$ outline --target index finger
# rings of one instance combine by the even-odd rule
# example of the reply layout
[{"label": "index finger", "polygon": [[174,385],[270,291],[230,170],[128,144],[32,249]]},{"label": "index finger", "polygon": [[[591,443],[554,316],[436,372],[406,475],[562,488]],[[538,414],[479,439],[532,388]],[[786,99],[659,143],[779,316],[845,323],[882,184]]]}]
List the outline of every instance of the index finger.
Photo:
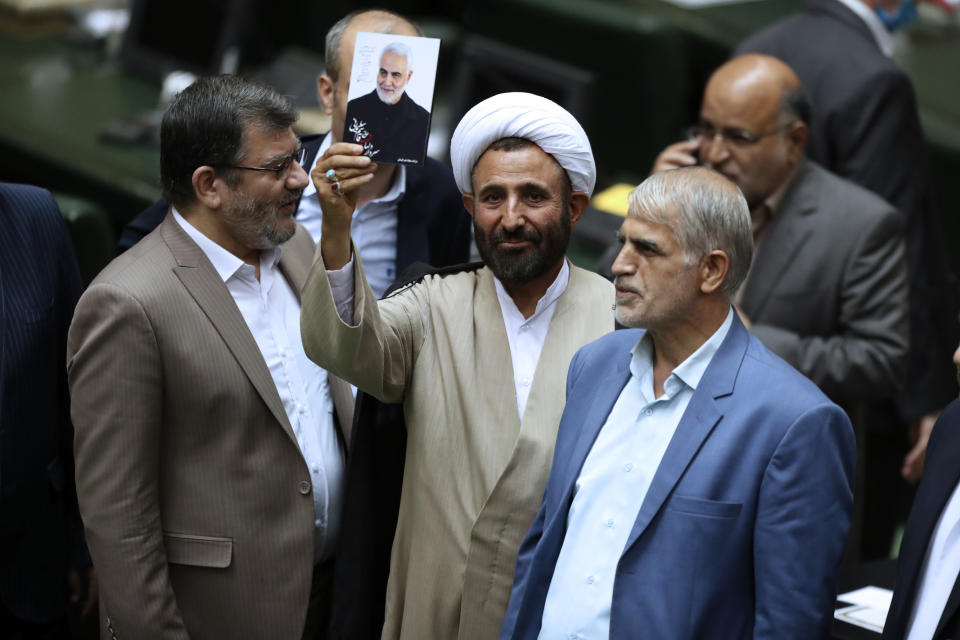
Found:
[{"label": "index finger", "polygon": [[324,153],[323,157],[326,158],[337,155],[360,156],[363,154],[364,148],[362,145],[345,142],[338,142],[331,145]]}]

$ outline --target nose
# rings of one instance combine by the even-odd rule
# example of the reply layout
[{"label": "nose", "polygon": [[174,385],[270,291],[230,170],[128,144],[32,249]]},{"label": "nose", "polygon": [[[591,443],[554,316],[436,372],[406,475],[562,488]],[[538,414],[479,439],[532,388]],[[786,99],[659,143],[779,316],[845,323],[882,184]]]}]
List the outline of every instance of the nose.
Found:
[{"label": "nose", "polygon": [[718,131],[711,136],[703,138],[699,150],[701,161],[708,164],[717,165],[723,162],[730,156],[722,137],[721,133]]},{"label": "nose", "polygon": [[519,198],[515,196],[511,195],[507,201],[504,214],[501,223],[504,228],[511,231],[523,226],[526,222],[523,208]]},{"label": "nose", "polygon": [[960,367],[960,346],[958,346],[957,350],[954,352],[952,360],[953,360],[954,364]]},{"label": "nose", "polygon": [[636,271],[636,266],[633,262],[629,260],[627,255],[629,248],[626,242],[620,249],[615,259],[611,268],[612,273],[616,276],[627,275],[633,275]]},{"label": "nose", "polygon": [[299,162],[295,161],[290,165],[286,179],[286,185],[288,189],[304,189],[309,183],[309,176]]}]

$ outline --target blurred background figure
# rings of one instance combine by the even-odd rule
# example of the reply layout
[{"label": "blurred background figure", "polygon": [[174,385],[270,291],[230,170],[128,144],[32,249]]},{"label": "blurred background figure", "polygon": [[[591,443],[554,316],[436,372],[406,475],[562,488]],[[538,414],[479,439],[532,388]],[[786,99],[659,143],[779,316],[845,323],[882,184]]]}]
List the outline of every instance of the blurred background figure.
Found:
[{"label": "blurred background figure", "polygon": [[891,31],[904,27],[917,15],[913,0],[808,0],[802,11],[755,34],[736,48],[738,53],[757,52],[777,56],[792,67],[808,91],[812,108],[808,155],[826,168],[882,196],[898,210],[905,220],[908,273],[910,280],[910,350],[903,392],[868,405],[864,411],[865,435],[866,493],[861,557],[866,560],[889,556],[896,526],[904,520],[910,499],[905,480],[915,484],[921,475],[927,438],[941,408],[956,395],[956,384],[942,355],[956,343],[956,328],[952,320],[952,302],[942,250],[928,156],[911,79],[890,59],[894,49]]},{"label": "blurred background figure", "polygon": [[6,640],[68,638],[68,601],[79,604],[81,618],[96,617],[97,582],[83,536],[74,483],[73,440],[65,367],[67,330],[82,286],[74,252],[60,211],[49,191],[30,186],[0,183],[0,550],[0,636]]}]

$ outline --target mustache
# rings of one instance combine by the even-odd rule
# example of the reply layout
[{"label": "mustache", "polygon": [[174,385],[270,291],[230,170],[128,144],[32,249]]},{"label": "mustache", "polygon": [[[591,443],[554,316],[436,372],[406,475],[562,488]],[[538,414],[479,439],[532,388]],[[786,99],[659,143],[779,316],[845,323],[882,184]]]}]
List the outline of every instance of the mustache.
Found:
[{"label": "mustache", "polygon": [[509,231],[501,228],[495,231],[491,234],[490,241],[493,244],[499,244],[505,242],[527,241],[533,243],[539,242],[542,238],[541,234],[534,229],[526,227],[524,227]]},{"label": "mustache", "polygon": [[641,293],[637,287],[625,283],[622,276],[616,276],[614,279],[614,284],[616,288],[620,289],[637,294]]}]

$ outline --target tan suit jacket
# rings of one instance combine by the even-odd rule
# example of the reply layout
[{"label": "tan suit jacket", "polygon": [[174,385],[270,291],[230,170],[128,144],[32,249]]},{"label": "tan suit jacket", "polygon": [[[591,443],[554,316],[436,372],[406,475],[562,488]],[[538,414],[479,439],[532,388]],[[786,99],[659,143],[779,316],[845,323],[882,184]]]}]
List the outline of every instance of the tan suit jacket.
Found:
[{"label": "tan suit jacket", "polygon": [[[102,613],[106,618],[102,636],[142,640],[182,638],[221,640],[227,638],[300,640],[305,619],[314,557],[314,510],[309,473],[267,365],[228,289],[204,254],[169,214],[161,226],[105,268],[81,298],[68,336],[68,365],[74,426],[78,497],[91,552],[99,576]],[[297,293],[309,268],[314,243],[300,227],[283,249],[279,268]],[[344,382],[330,378],[331,389],[342,424],[352,420],[352,399]]]},{"label": "tan suit jacket", "polygon": [[497,638],[506,610],[519,546],[539,507],[564,403],[567,368],[576,349],[614,329],[613,286],[601,277],[572,266],[568,287],[557,303],[538,363],[523,419],[518,414],[510,349],[491,271],[487,269],[430,277],[378,303],[366,283],[361,262],[355,255],[355,328],[340,321],[322,259],[317,259],[303,291],[302,330],[306,353],[324,367],[385,402],[403,402],[408,431],[405,470],[397,528],[392,551],[383,637],[408,639]]}]

